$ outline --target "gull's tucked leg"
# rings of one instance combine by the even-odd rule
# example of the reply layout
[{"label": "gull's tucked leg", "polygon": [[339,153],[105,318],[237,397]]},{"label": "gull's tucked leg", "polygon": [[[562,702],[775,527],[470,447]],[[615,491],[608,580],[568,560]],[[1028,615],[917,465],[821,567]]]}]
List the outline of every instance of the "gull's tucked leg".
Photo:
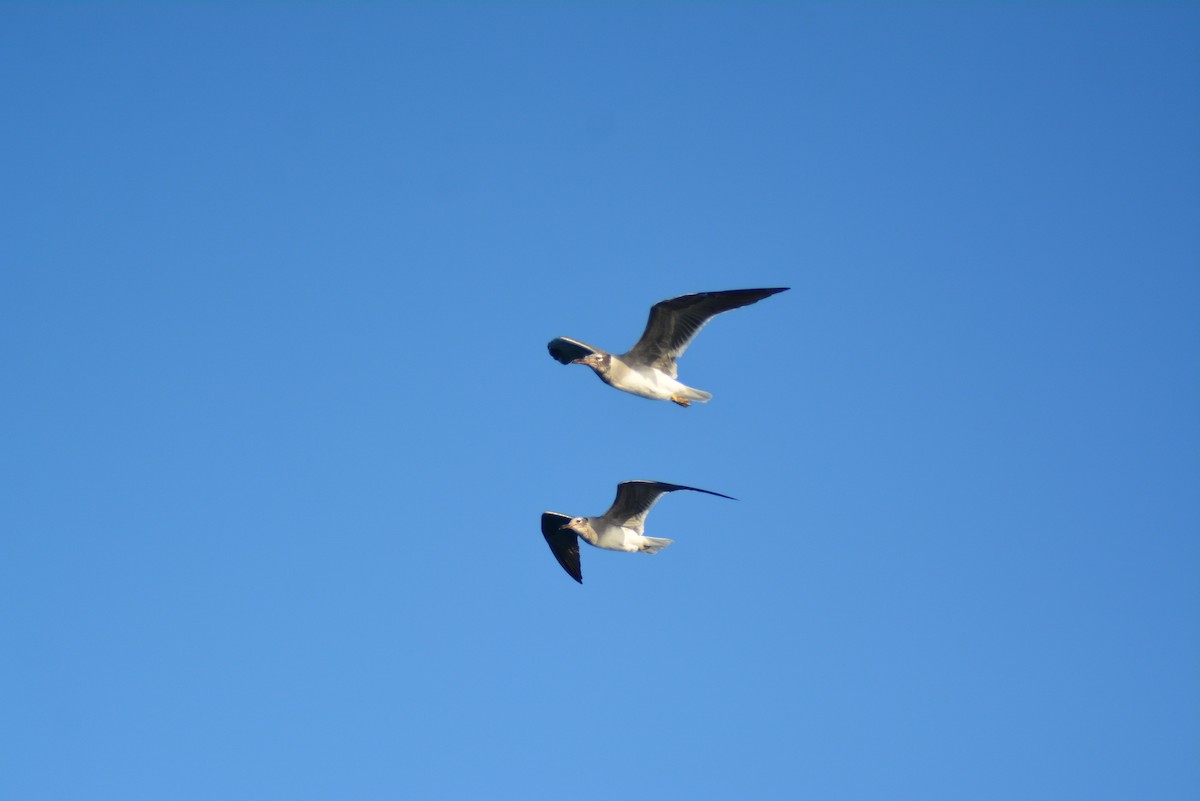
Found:
[{"label": "gull's tucked leg", "polygon": [[675,403],[683,407],[689,407],[692,401],[677,394],[671,396],[670,400]]}]

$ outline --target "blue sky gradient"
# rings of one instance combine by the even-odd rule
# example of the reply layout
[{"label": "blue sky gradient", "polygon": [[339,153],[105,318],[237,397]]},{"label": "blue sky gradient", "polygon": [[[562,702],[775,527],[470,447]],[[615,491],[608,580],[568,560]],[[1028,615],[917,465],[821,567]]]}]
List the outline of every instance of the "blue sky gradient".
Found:
[{"label": "blue sky gradient", "polygon": [[[922,799],[1196,799],[1200,785],[1200,7],[1190,4],[379,4],[13,4],[1,7],[0,350],[5,425],[0,457],[0,797],[15,799]],[[636,340],[652,302],[690,291],[789,285],[793,290],[714,320],[681,361],[681,377],[715,397],[688,410],[615,392],[547,356],[545,342],[562,334],[621,352]],[[654,557],[584,549],[582,588],[558,568],[537,529],[541,511],[600,514],[623,479],[682,482],[739,498],[673,494],[653,511],[647,533],[677,540]]]}]

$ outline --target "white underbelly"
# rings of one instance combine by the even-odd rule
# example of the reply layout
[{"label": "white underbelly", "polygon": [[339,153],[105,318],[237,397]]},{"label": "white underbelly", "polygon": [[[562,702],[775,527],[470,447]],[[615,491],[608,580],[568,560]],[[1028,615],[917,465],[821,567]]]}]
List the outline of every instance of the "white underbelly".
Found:
[{"label": "white underbelly", "polygon": [[630,370],[623,378],[621,389],[643,397],[664,400],[681,393],[686,387],[676,380],[659,371],[641,370]]},{"label": "white underbelly", "polygon": [[609,526],[598,532],[596,547],[612,550],[623,551],[639,551],[643,537],[635,531],[623,527]]}]

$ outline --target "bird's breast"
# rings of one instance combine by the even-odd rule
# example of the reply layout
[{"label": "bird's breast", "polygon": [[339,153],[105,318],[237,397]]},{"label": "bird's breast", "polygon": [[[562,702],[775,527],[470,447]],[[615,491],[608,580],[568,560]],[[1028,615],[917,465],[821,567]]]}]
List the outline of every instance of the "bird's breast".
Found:
[{"label": "bird's breast", "polygon": [[647,365],[632,367],[614,358],[608,383],[617,388],[644,397],[654,399],[668,399],[683,386],[661,371]]},{"label": "bird's breast", "polygon": [[635,551],[639,549],[637,543],[641,538],[634,530],[608,524],[593,522],[593,529],[597,535],[596,540],[593,544],[597,547],[610,550],[623,551]]}]

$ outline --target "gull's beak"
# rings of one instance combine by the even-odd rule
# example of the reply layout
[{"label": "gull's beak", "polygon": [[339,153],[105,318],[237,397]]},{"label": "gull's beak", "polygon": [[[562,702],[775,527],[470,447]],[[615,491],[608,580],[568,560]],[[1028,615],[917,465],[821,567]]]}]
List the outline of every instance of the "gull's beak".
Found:
[{"label": "gull's beak", "polygon": [[570,361],[571,364],[583,364],[586,357],[583,357]]},{"label": "gull's beak", "polygon": [[568,523],[561,526],[559,530],[563,530],[568,529],[571,527],[571,523],[569,521]]}]

